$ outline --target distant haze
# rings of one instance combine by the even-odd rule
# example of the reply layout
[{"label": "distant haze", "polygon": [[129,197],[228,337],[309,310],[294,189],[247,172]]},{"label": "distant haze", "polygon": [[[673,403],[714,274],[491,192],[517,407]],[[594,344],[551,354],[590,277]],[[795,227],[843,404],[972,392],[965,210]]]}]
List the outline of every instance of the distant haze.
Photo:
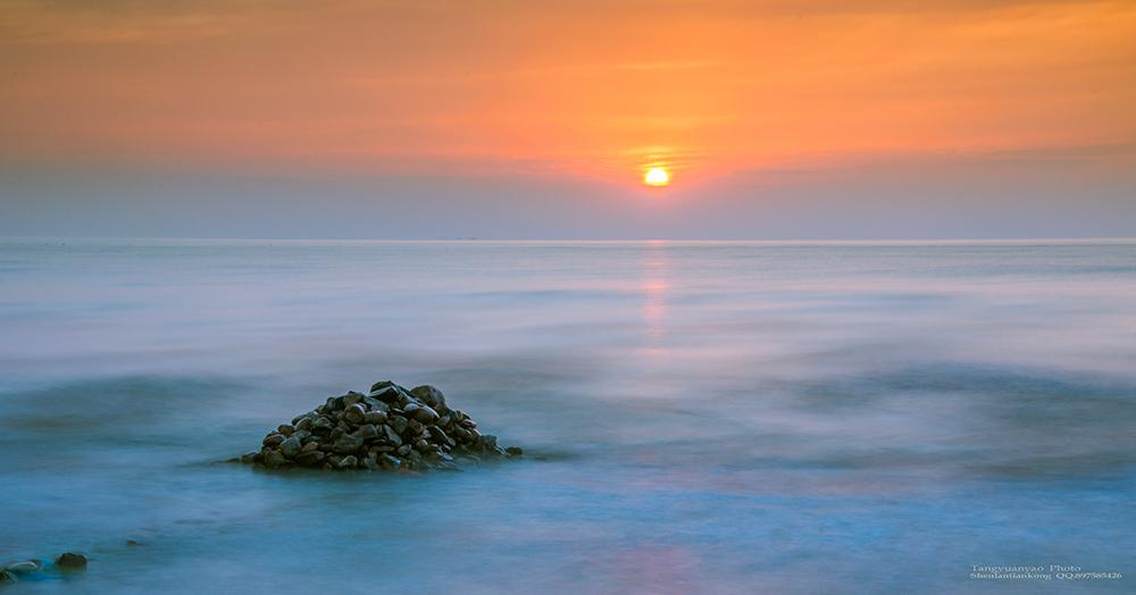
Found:
[{"label": "distant haze", "polygon": [[[1136,236],[1136,3],[1129,1],[985,0],[829,0],[545,2],[181,1],[38,2],[14,0],[0,9],[0,235],[430,239],[794,239],[1106,237]],[[649,165],[666,167],[674,183],[665,189],[644,189],[641,174]]]}]

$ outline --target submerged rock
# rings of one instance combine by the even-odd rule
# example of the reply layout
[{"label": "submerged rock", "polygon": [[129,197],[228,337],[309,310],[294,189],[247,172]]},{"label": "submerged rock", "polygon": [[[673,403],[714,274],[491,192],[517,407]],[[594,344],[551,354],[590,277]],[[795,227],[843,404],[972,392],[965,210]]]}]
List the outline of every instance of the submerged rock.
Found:
[{"label": "submerged rock", "polygon": [[374,384],[367,395],[352,391],[338,397],[332,397],[311,411],[297,416],[288,424],[281,424],[264,438],[261,450],[241,456],[240,462],[271,468],[304,467],[323,469],[397,470],[402,469],[456,469],[455,461],[479,462],[487,459],[520,457],[522,450],[516,446],[504,449],[497,445],[495,436],[481,434],[477,429],[477,423],[464,412],[450,408],[443,393],[434,386],[424,385],[408,390],[390,381],[381,381]]},{"label": "submerged rock", "polygon": [[57,557],[55,561],[56,567],[66,570],[76,570],[85,569],[87,565],[87,558],[82,554],[71,552],[66,552]]},{"label": "submerged rock", "polygon": [[39,560],[26,560],[8,564],[4,568],[4,570],[15,575],[22,575],[34,573],[42,570],[43,566],[42,562]]}]

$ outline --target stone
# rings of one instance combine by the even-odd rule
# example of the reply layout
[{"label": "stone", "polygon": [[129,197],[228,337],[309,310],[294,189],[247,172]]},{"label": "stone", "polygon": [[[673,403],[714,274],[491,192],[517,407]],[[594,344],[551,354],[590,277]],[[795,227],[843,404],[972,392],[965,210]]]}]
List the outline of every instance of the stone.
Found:
[{"label": "stone", "polygon": [[364,422],[366,414],[364,407],[360,403],[355,403],[345,409],[344,415],[344,419],[353,424],[360,424]]},{"label": "stone", "polygon": [[81,570],[87,567],[88,560],[84,555],[72,552],[66,552],[55,558],[55,563],[56,567],[67,570]]},{"label": "stone", "polygon": [[379,432],[375,425],[369,424],[362,425],[356,430],[355,435],[365,441],[376,438],[380,436]]},{"label": "stone", "polygon": [[285,457],[290,459],[295,457],[300,451],[302,447],[302,440],[296,436],[292,435],[282,442],[279,446],[280,451]]},{"label": "stone", "polygon": [[262,451],[263,463],[267,468],[278,468],[287,464],[287,460],[282,453],[276,450],[269,449],[265,451]]},{"label": "stone", "polygon": [[389,425],[384,425],[383,430],[387,440],[393,443],[397,446],[401,446],[402,440],[398,433]]},{"label": "stone", "polygon": [[43,563],[39,560],[32,559],[30,560],[21,561],[9,564],[4,567],[4,570],[19,576],[38,572],[43,569]]},{"label": "stone", "polygon": [[395,383],[388,381],[384,381],[374,384],[368,396],[375,398],[389,405],[401,405],[406,401],[407,395]]},{"label": "stone", "polygon": [[296,461],[301,465],[310,467],[313,466],[317,466],[325,459],[325,454],[318,450],[313,450],[311,451],[305,451],[296,456]]},{"label": "stone", "polygon": [[326,416],[319,416],[311,423],[311,430],[315,433],[326,433],[331,431],[335,426],[335,422]]},{"label": "stone", "polygon": [[422,405],[414,411],[413,416],[416,420],[424,424],[433,424],[439,420],[440,416],[433,408],[427,405]]},{"label": "stone", "polygon": [[345,434],[335,441],[333,447],[336,453],[341,454],[348,454],[356,451],[363,446],[364,440],[359,436],[352,434]]},{"label": "stone", "polygon": [[411,389],[410,393],[411,395],[432,408],[436,408],[440,406],[444,406],[446,403],[445,397],[441,391],[435,387],[430,385],[421,385]]},{"label": "stone", "polygon": [[386,403],[374,397],[368,396],[363,397],[363,403],[373,412],[375,411],[384,413],[388,413],[391,407]]},{"label": "stone", "polygon": [[0,585],[6,584],[10,584],[18,582],[18,580],[15,574],[5,569],[0,569]]},{"label": "stone", "polygon": [[456,442],[439,427],[435,426],[430,431],[431,435],[435,441],[447,444],[450,448],[456,446]]},{"label": "stone", "polygon": [[514,446],[510,446],[505,449],[506,454],[511,457],[518,457],[523,455],[523,450],[519,447]]},{"label": "stone", "polygon": [[374,384],[367,395],[353,391],[327,400],[309,412],[294,417],[290,423],[279,425],[263,439],[261,451],[247,453],[236,460],[273,469],[300,466],[316,469],[393,469],[418,470],[457,468],[457,463],[476,463],[484,459],[521,456],[521,448],[502,449],[494,436],[481,434],[475,421],[465,412],[450,408],[440,390],[429,385],[417,386],[410,391],[391,381],[382,381]]}]

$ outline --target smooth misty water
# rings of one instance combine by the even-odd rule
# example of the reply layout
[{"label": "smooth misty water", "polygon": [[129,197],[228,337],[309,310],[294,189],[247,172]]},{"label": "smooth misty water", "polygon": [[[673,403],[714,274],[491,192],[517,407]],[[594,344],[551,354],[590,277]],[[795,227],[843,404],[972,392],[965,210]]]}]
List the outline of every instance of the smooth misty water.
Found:
[{"label": "smooth misty water", "polygon": [[[206,593],[218,592],[720,593],[1067,591],[1077,585],[981,582],[967,579],[972,564],[1066,564],[1127,573],[1123,581],[1080,585],[1090,591],[1132,591],[1136,563],[1136,243],[767,244],[763,243],[489,243],[2,241],[0,262],[0,561],[82,550],[93,556],[85,576],[24,583],[12,592]],[[269,473],[218,462],[256,447],[266,430],[332,395],[388,377],[405,384],[433,383],[508,444],[520,444],[530,456],[522,462],[428,475]]]}]

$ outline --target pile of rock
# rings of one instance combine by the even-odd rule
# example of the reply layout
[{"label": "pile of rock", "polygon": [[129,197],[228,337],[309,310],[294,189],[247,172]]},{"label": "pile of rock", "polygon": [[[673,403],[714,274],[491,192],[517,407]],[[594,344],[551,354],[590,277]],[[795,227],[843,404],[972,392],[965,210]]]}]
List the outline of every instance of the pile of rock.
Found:
[{"label": "pile of rock", "polygon": [[324,469],[421,470],[437,468],[455,469],[460,462],[477,463],[487,458],[516,457],[523,453],[517,446],[503,449],[497,445],[495,436],[480,433],[474,420],[464,412],[449,408],[442,392],[433,386],[425,385],[408,390],[390,381],[380,381],[372,386],[368,394],[353,392],[331,398],[314,410],[295,417],[290,424],[283,424],[264,438],[262,448],[241,457],[240,461],[273,469],[293,466]]}]

